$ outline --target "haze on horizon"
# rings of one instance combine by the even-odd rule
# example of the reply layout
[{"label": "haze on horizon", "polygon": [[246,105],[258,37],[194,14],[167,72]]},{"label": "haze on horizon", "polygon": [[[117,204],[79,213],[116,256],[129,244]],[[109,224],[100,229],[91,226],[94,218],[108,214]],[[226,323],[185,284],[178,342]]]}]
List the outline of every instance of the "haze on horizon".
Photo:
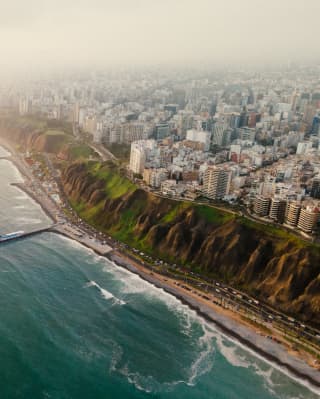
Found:
[{"label": "haze on horizon", "polygon": [[320,0],[268,0],[99,0],[29,0],[28,2],[19,0],[0,0],[0,44],[1,56],[0,73],[47,70],[67,68],[96,67],[124,65],[131,66],[166,65],[200,65],[204,64],[225,65],[238,63],[244,65],[259,65],[297,61],[313,61],[318,59],[318,45],[320,5]]}]

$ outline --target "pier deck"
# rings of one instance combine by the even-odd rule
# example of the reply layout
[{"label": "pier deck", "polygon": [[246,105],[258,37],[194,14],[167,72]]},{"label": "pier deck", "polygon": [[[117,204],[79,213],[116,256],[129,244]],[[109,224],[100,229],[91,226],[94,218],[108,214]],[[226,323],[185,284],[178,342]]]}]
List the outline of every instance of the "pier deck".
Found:
[{"label": "pier deck", "polygon": [[0,241],[0,245],[3,244],[28,238],[42,233],[51,231],[56,225],[55,224],[50,226],[38,229],[36,229],[29,231],[17,236],[11,237],[3,241]]},{"label": "pier deck", "polygon": [[41,234],[46,232],[50,232],[59,234],[69,238],[78,242],[86,247],[91,249],[100,255],[105,255],[113,249],[108,245],[100,241],[93,237],[90,237],[89,235],[77,228],[64,223],[57,223],[46,227],[29,231],[15,237],[11,237],[3,241],[0,241],[0,245],[3,244],[24,239]]}]

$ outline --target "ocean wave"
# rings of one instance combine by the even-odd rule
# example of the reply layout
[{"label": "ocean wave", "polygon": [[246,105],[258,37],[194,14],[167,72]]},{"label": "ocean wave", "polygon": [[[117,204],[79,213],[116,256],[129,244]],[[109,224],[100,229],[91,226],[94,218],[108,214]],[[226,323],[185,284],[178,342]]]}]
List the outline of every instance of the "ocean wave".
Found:
[{"label": "ocean wave", "polygon": [[[218,332],[216,336],[216,340],[219,351],[232,366],[237,367],[250,368],[257,375],[262,378],[264,387],[273,395],[277,396],[280,399],[303,399],[303,396],[297,396],[291,393],[285,394],[284,391],[290,388],[290,386],[293,382],[309,391],[317,397],[320,396],[320,390],[305,380],[294,376],[288,369],[270,361],[265,358],[231,337],[226,336],[222,333]],[[287,376],[287,380],[282,378]],[[242,350],[243,354],[240,353]],[[225,343],[226,340],[228,344]]]},{"label": "ocean wave", "polygon": [[216,337],[216,341],[219,351],[228,362],[230,364],[235,367],[250,368],[248,367],[252,365],[252,363],[248,361],[245,357],[240,355],[237,351],[238,350],[237,346],[236,346],[232,344],[230,346],[230,342],[229,340],[229,344],[226,344],[222,335],[217,333]]},{"label": "ocean wave", "polygon": [[114,342],[113,347],[114,345],[114,349],[113,351],[110,365],[109,370],[111,372],[116,372],[117,368],[117,366],[121,360],[123,355],[123,350],[121,347],[121,346]]},{"label": "ocean wave", "polygon": [[126,304],[126,302],[115,297],[112,293],[107,290],[103,288],[97,283],[94,281],[90,281],[84,285],[84,288],[92,287],[96,287],[100,292],[103,297],[107,300],[108,300],[112,299],[115,304],[124,305]]},{"label": "ocean wave", "polygon": [[145,376],[136,371],[130,371],[127,363],[123,367],[115,370],[121,375],[126,378],[128,382],[134,386],[137,390],[149,393],[169,392],[173,390],[177,385],[183,384],[187,384],[187,381],[181,380],[177,380],[169,382],[160,382],[153,376],[149,375]]},{"label": "ocean wave", "polygon": [[183,378],[167,382],[159,381],[156,376],[148,375],[144,375],[138,371],[131,371],[128,361],[124,363],[124,354],[123,350],[119,344],[115,343],[109,371],[112,372],[118,373],[127,379],[130,384],[134,385],[136,389],[148,393],[170,392],[178,385],[195,386],[199,377],[207,373],[212,369],[214,362],[214,355],[215,351],[214,344],[214,338],[217,332],[209,329],[203,324],[203,335],[199,338],[194,337],[194,341],[197,345],[192,349],[194,352],[194,359],[189,366],[184,368],[184,372],[185,376]]},{"label": "ocean wave", "polygon": [[[175,312],[178,310],[183,312],[191,316],[198,321],[204,320],[198,316],[197,312],[192,309],[187,305],[170,293],[167,292],[162,288],[157,287],[153,284],[145,280],[137,274],[134,273],[124,268],[118,266],[113,262],[108,261],[108,265],[104,267],[103,271],[110,273],[118,280],[122,283],[121,292],[125,294],[144,294],[150,298],[154,298],[160,301],[166,305],[169,310],[173,310]],[[110,265],[114,266],[111,269]]]},{"label": "ocean wave", "polygon": [[215,337],[216,333],[208,329],[203,325],[203,329],[204,333],[202,337],[200,337],[199,342],[199,348],[200,352],[199,355],[192,364],[190,368],[190,375],[188,380],[187,385],[194,386],[197,379],[201,376],[210,372],[213,366],[214,362],[214,355],[215,351],[213,341],[214,336]]},{"label": "ocean wave", "polygon": [[[192,336],[193,327],[197,324],[203,325],[204,320],[197,314],[198,313],[173,295],[167,292],[163,289],[157,287],[141,278],[140,276],[124,269],[125,272],[113,269],[112,271],[107,266],[104,270],[107,272],[111,272],[116,279],[121,281],[122,287],[120,292],[127,295],[134,294],[140,294],[157,301],[165,305],[167,309],[176,315],[181,327],[181,332],[188,336]],[[119,269],[119,267],[115,265],[115,267]]]},{"label": "ocean wave", "polygon": [[[101,263],[105,264],[103,268],[105,272],[111,273],[114,278],[122,283],[121,293],[126,294],[142,294],[156,299],[166,304],[166,306],[178,316],[180,323],[182,332],[187,335],[192,336],[192,328],[195,323],[199,323],[204,328],[210,331],[210,338],[216,338],[217,347],[222,354],[230,364],[236,367],[251,368],[258,375],[262,378],[267,389],[272,393],[281,390],[280,384],[275,384],[273,371],[277,371],[317,395],[320,393],[318,389],[304,380],[295,377],[287,369],[267,360],[263,357],[236,340],[226,335],[217,329],[214,323],[210,323],[206,321],[193,310],[172,295],[144,280],[133,272],[121,267],[105,258],[99,256],[89,249],[87,249],[80,244],[74,242],[74,246],[80,247],[90,255]],[[213,359],[207,360],[214,352],[213,348],[208,346],[203,348],[199,355],[189,369],[189,376],[185,380],[177,381],[165,384],[161,384],[162,388],[165,386],[169,387],[174,385],[183,383],[193,385],[199,376],[203,374],[213,366]],[[132,371],[128,377],[131,381],[138,389],[142,389],[148,392],[153,389],[157,389],[158,383],[151,377],[141,376]],[[96,286],[104,297],[109,300],[115,297],[108,291]],[[292,399],[292,396],[280,396],[284,399]],[[260,360],[263,364],[262,367],[256,363]],[[112,367],[115,369],[116,359]],[[239,353],[242,349],[244,354]],[[264,365],[269,366],[265,369]]]},{"label": "ocean wave", "polygon": [[142,294],[142,293],[150,296],[154,296],[156,295],[155,288],[152,284],[148,283],[139,276],[131,272],[129,272],[129,274],[118,273],[116,270],[116,277],[121,279],[121,281],[123,284],[122,292],[126,294]]},{"label": "ocean wave", "polygon": [[272,379],[272,377],[274,370],[275,369],[269,368],[265,370],[261,369],[257,364],[254,365],[255,373],[255,374],[263,378],[265,388],[271,393],[271,394],[276,395],[276,393],[275,388],[280,385],[278,384],[276,384]]},{"label": "ocean wave", "polygon": [[57,235],[53,233],[51,233],[55,236],[59,237],[59,239],[64,241],[69,247],[74,248],[80,251],[85,255],[87,259],[90,259],[90,262],[93,261],[96,263],[103,265],[106,269],[107,271],[107,265],[109,266],[111,263],[107,258],[98,254],[92,249],[86,246],[80,242],[76,240],[66,236],[62,235]]}]

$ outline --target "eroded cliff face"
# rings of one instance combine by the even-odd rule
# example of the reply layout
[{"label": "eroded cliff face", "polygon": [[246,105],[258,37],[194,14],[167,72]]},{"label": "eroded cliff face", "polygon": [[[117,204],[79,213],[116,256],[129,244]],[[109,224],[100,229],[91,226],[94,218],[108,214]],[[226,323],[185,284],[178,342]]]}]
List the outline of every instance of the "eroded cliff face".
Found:
[{"label": "eroded cliff face", "polygon": [[63,145],[64,141],[64,135],[45,135],[43,130],[39,129],[33,129],[29,127],[14,127],[7,124],[6,121],[0,120],[0,135],[12,143],[17,144],[25,151],[32,151],[52,153],[57,153]]},{"label": "eroded cliff face", "polygon": [[8,127],[4,122],[5,121],[1,121],[0,128],[0,135],[8,140],[21,146],[25,149],[29,149],[32,148],[39,137],[40,136],[40,132],[36,131],[30,131],[29,129],[25,128],[26,129],[12,127]]},{"label": "eroded cliff face", "polygon": [[90,213],[90,221],[119,238],[164,258],[175,260],[203,272],[214,274],[224,281],[239,286],[263,300],[284,311],[292,313],[299,313],[299,317],[320,327],[320,252],[319,248],[299,244],[297,241],[276,237],[242,223],[240,219],[233,218],[221,223],[210,221],[197,211],[196,207],[190,205],[180,206],[174,201],[157,197],[140,189],[112,199],[104,190],[106,182],[91,175],[84,164],[73,164],[64,171],[62,177],[65,191],[70,200],[78,204],[82,204],[82,216],[87,217]]}]

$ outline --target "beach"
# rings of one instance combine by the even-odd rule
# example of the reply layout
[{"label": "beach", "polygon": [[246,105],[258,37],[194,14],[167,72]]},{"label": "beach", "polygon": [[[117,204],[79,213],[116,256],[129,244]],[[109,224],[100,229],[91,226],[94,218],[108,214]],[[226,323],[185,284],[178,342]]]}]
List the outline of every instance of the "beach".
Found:
[{"label": "beach", "polygon": [[198,313],[202,317],[206,320],[215,324],[221,331],[234,339],[244,346],[282,370],[286,370],[291,377],[300,379],[306,381],[310,384],[320,388],[320,374],[318,370],[309,366],[300,358],[289,353],[285,347],[259,334],[250,326],[246,325],[237,317],[231,317],[231,312],[227,312],[208,301],[200,297],[194,290],[191,292],[177,285],[177,281],[149,271],[145,268],[137,263],[133,264],[133,261],[126,259],[122,254],[111,252],[107,257],[118,265],[124,267],[128,270],[139,275],[139,276],[155,286],[173,295]]},{"label": "beach", "polygon": [[[69,220],[68,223],[61,223],[56,227],[52,227],[52,232],[61,234],[86,246],[101,256],[105,256],[119,266],[125,268],[131,272],[137,274],[142,278],[157,287],[173,295],[194,310],[207,321],[216,325],[221,331],[247,348],[271,363],[276,368],[280,369],[294,378],[301,380],[315,388],[320,388],[320,373],[316,368],[308,365],[298,352],[292,353],[283,345],[261,334],[258,329],[243,321],[240,316],[213,303],[211,298],[208,300],[204,298],[200,291],[182,284],[177,280],[158,274],[131,257],[117,249],[112,249],[112,241],[106,242],[99,239],[99,232],[95,237],[91,237],[84,227],[72,225]],[[16,186],[24,191],[37,202],[51,219],[56,222],[62,217],[61,210],[53,200],[47,196],[44,190],[34,185],[33,177],[27,165],[19,154],[8,143],[0,142],[12,155],[6,159],[13,162],[24,178],[25,182]]]}]

